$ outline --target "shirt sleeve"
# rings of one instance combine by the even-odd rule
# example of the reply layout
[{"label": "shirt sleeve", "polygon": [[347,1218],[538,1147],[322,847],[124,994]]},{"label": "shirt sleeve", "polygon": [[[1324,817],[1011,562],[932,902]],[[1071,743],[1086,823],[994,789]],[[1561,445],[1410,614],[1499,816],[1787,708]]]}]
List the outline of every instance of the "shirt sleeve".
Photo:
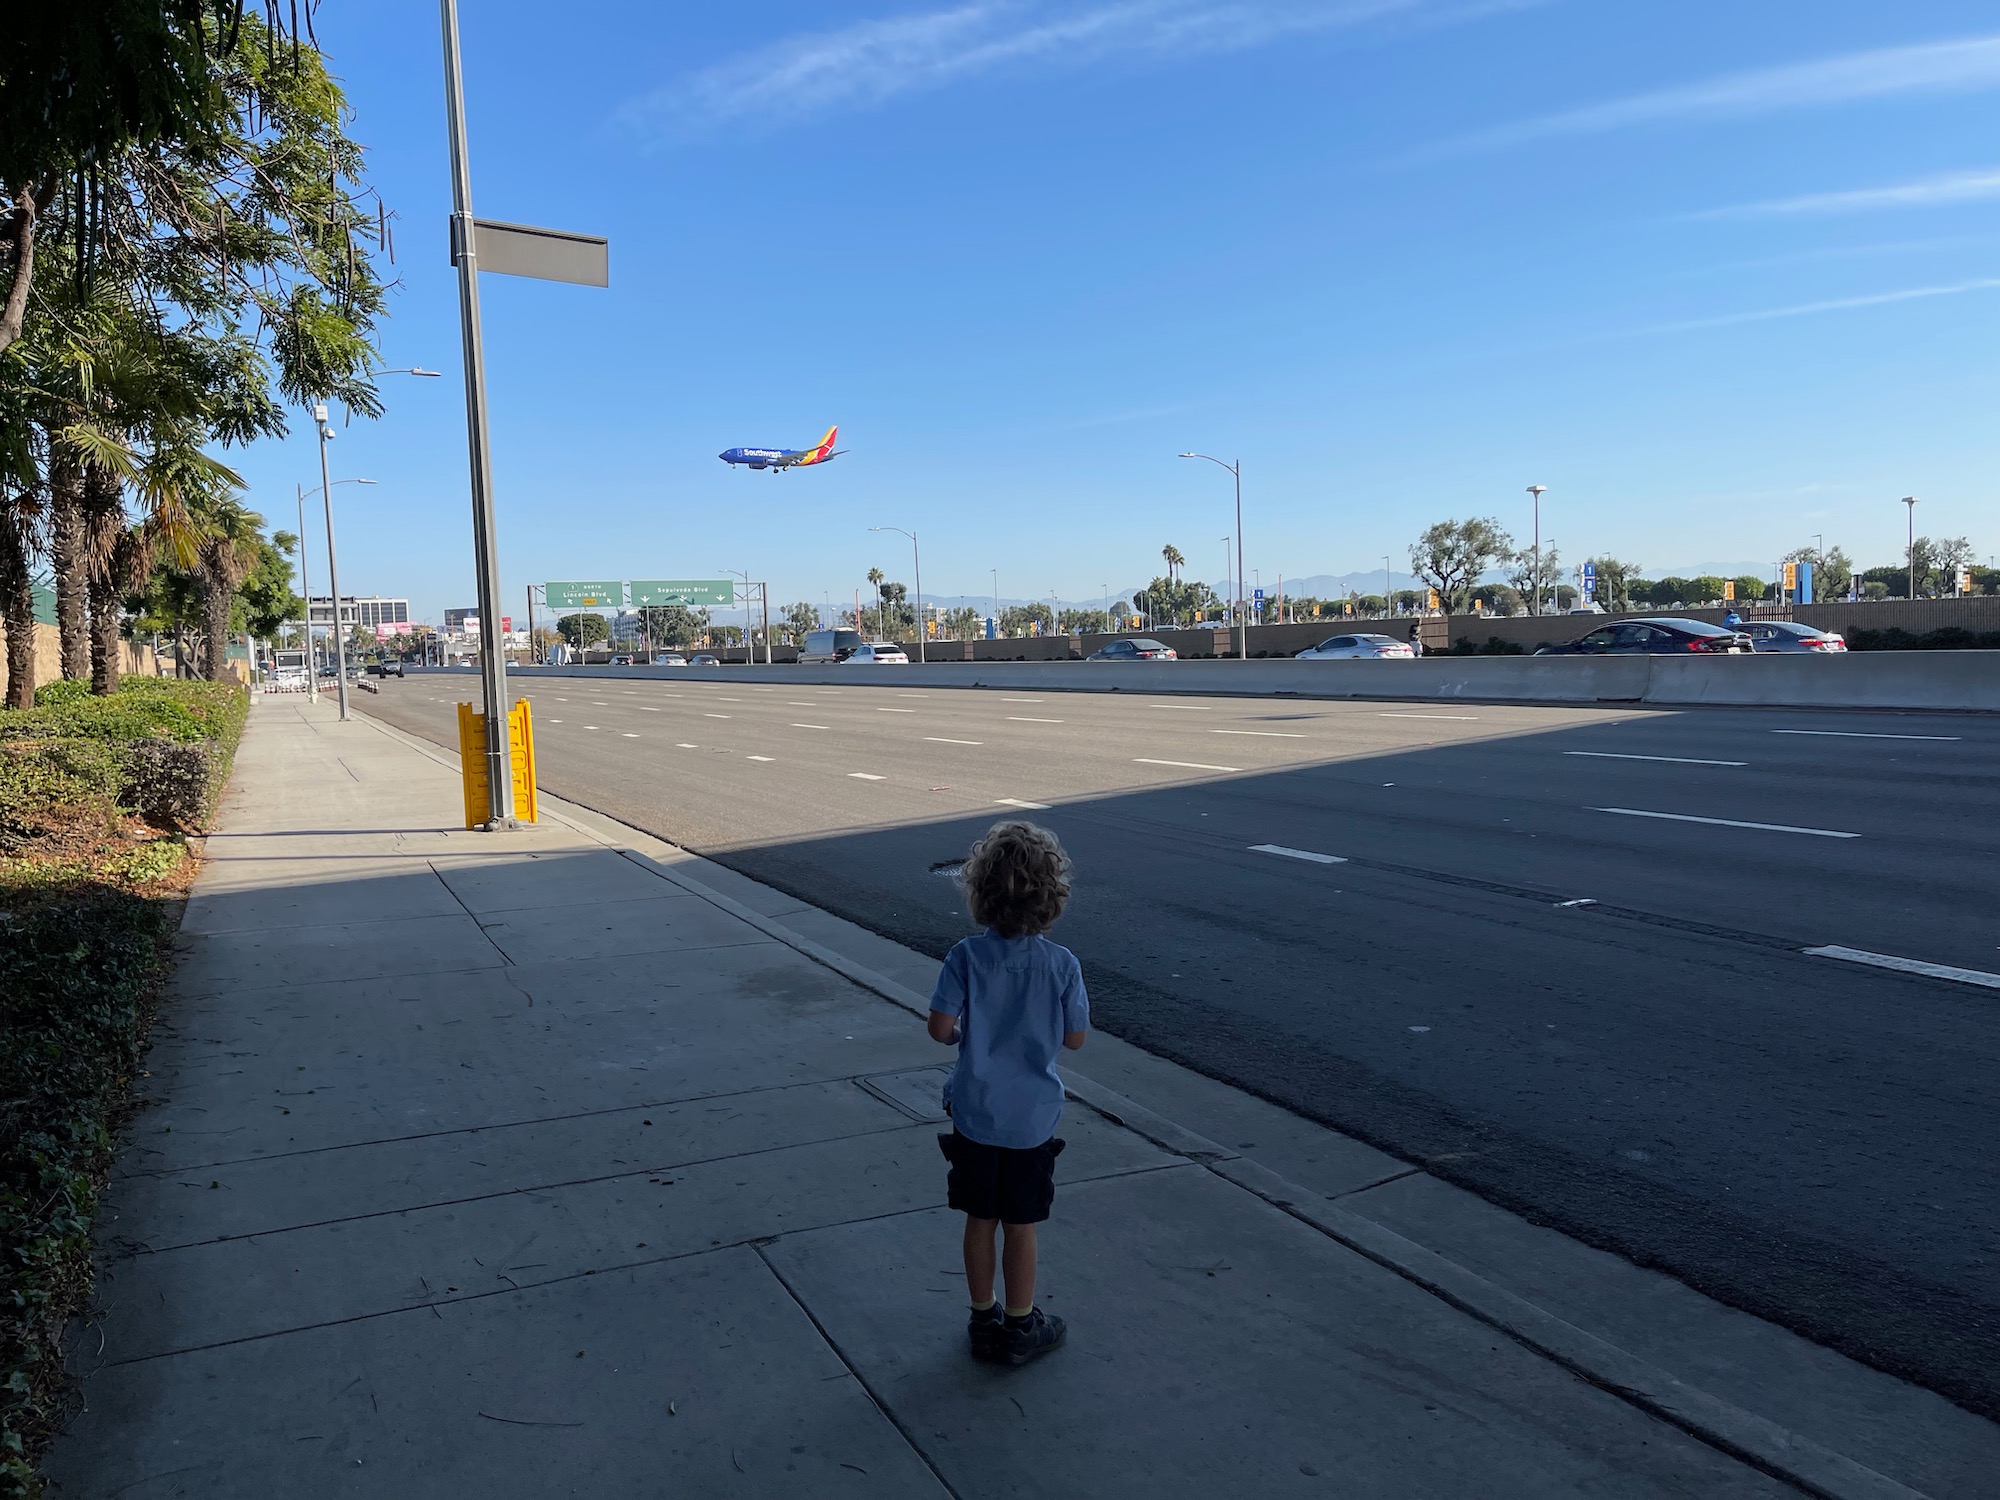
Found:
[{"label": "shirt sleeve", "polygon": [[1089,1030],[1089,1003],[1079,964],[1072,955],[1069,962],[1061,999],[1064,1029],[1067,1034]]},{"label": "shirt sleeve", "polygon": [[965,945],[961,942],[950,950],[941,968],[930,1002],[930,1010],[956,1016],[963,1015],[968,996],[969,966]]}]

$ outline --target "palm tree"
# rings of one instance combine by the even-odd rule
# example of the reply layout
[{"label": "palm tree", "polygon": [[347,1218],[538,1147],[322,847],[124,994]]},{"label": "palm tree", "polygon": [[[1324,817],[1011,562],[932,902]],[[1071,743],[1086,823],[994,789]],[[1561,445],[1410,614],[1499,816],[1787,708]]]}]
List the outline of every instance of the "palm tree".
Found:
[{"label": "palm tree", "polygon": [[1173,544],[1168,544],[1162,548],[1161,554],[1167,568],[1169,584],[1178,582],[1178,570],[1185,566],[1185,557]]},{"label": "palm tree", "polygon": [[5,707],[31,708],[36,686],[35,629],[30,561],[38,544],[39,507],[31,491],[12,490],[0,485],[0,628],[4,628],[7,646]]},{"label": "palm tree", "polygon": [[197,548],[196,576],[201,594],[204,635],[203,677],[210,681],[221,681],[224,676],[231,610],[237,588],[257,564],[263,517],[250,511],[230,496],[202,507],[202,536]]},{"label": "palm tree", "polygon": [[886,576],[880,568],[871,566],[866,576],[877,595],[877,623],[873,634],[879,637],[885,635],[884,622],[884,611],[882,597],[882,587]]}]

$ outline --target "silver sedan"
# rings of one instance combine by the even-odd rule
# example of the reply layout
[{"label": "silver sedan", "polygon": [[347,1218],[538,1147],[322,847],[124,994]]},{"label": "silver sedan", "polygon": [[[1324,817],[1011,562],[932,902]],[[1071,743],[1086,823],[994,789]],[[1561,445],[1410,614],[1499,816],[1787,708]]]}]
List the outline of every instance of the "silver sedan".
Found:
[{"label": "silver sedan", "polygon": [[1296,654],[1297,660],[1413,658],[1414,653],[1409,643],[1378,634],[1350,634],[1335,636]]},{"label": "silver sedan", "polygon": [[1751,621],[1737,626],[1738,631],[1749,637],[1755,652],[1807,652],[1812,653],[1843,652],[1847,650],[1843,636],[1797,623],[1784,621]]}]

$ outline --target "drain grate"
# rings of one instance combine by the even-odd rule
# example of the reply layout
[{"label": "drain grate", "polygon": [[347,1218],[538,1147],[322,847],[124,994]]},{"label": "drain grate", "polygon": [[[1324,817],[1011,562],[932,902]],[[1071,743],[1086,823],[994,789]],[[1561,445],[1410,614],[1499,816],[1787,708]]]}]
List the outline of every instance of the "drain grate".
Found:
[{"label": "drain grate", "polygon": [[936,862],[929,867],[929,873],[934,876],[955,880],[961,873],[966,862],[963,858]]}]

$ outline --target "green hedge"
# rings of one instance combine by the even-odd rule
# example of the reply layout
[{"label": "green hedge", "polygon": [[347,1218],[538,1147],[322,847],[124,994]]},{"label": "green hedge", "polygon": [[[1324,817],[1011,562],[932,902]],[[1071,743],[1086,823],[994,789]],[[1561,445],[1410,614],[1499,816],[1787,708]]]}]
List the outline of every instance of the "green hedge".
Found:
[{"label": "green hedge", "polygon": [[1975,632],[1963,627],[1947,626],[1918,635],[1896,627],[1879,630],[1854,629],[1843,632],[1848,649],[1859,651],[1897,650],[1948,650],[1971,649],[2000,650],[2000,631]]},{"label": "green hedge", "polygon": [[182,852],[177,839],[122,844],[120,808],[163,828],[203,824],[227,774],[249,706],[245,693],[223,685],[131,678],[115,696],[94,699],[71,684],[50,684],[30,710],[0,712],[0,1498],[39,1494],[34,1462],[59,1420],[62,1330],[90,1295],[91,1229],[121,1115],[145,1044],[150,996],[164,969],[174,924],[173,906],[144,885],[173,873]]}]

